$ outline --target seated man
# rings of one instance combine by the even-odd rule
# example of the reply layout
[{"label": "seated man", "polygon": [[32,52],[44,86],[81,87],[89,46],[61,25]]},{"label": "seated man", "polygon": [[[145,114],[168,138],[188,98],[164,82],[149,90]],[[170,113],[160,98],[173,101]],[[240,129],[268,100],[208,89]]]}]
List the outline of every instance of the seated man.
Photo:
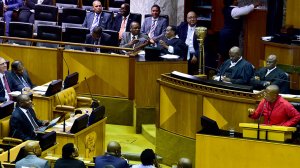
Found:
[{"label": "seated man", "polygon": [[230,58],[221,65],[220,70],[217,75],[213,76],[214,81],[215,80],[219,80],[226,83],[241,84],[248,84],[254,72],[254,69],[252,64],[242,58],[239,47],[235,46],[231,48],[229,52]]},{"label": "seated man", "polygon": [[176,26],[168,26],[166,30],[165,37],[160,40],[159,39],[159,43],[158,47],[161,48],[161,53],[166,54],[171,54],[180,56],[180,59],[185,61],[188,53],[188,48],[186,44],[180,39],[176,37],[177,33],[177,29]]},{"label": "seated man", "polygon": [[51,5],[53,4],[53,1],[51,0],[25,0],[24,4],[23,5],[20,9],[19,17],[19,21],[21,22],[34,23],[34,9],[36,4]]},{"label": "seated man", "polygon": [[264,118],[264,124],[269,125],[290,126],[295,126],[300,120],[300,114],[289,102],[282,98],[279,94],[279,89],[277,85],[271,85],[266,88],[265,92],[265,96],[264,98],[259,104],[256,110],[255,110],[251,108],[248,109],[249,115],[249,117],[253,119],[257,119],[261,116],[265,117]]},{"label": "seated man", "polygon": [[7,62],[4,58],[0,57],[0,102],[6,102],[4,101],[12,100],[12,96],[9,95],[10,91],[11,93],[11,87],[12,89],[11,83],[9,79],[10,74],[7,71]]},{"label": "seated man", "polygon": [[164,36],[164,34],[168,25],[167,21],[168,20],[164,18],[160,16],[159,16],[161,11],[160,10],[160,6],[159,6],[156,4],[154,4],[151,8],[151,13],[152,17],[148,17],[144,19],[144,23],[143,23],[141,32],[147,34],[151,40],[152,44],[153,42],[157,42],[157,40],[163,36]]},{"label": "seated man", "polygon": [[[101,45],[105,45],[110,46],[110,40],[111,36],[109,34],[102,32],[102,28],[99,26],[98,26],[93,29],[92,34],[88,34],[86,37],[86,39],[85,43],[88,44]],[[99,52],[103,53],[104,52],[109,53],[110,51],[106,49],[95,48],[91,48],[85,47],[86,51],[95,52]]]},{"label": "seated man", "polygon": [[127,168],[129,167],[128,163],[125,159],[121,158],[121,147],[119,143],[114,141],[112,141],[108,143],[107,148],[107,152],[102,156],[97,156],[95,159],[95,168],[103,168],[108,165],[111,165],[115,167],[116,168]]},{"label": "seated man", "polygon": [[15,108],[13,112],[12,113],[10,120],[10,136],[21,139],[24,141],[29,140],[35,140],[36,138],[36,134],[35,130],[36,130],[41,126],[46,125],[50,122],[46,121],[42,121],[37,119],[34,111],[32,108],[32,102],[29,96],[29,95],[22,94],[17,97],[17,103]]},{"label": "seated man", "polygon": [[156,156],[153,150],[151,149],[146,149],[141,153],[140,158],[141,161],[143,163],[138,165],[133,165],[132,168],[158,168],[160,167],[157,161]]},{"label": "seated man", "polygon": [[64,145],[62,149],[62,158],[58,159],[55,163],[54,168],[65,168],[69,167],[76,168],[86,168],[86,167],[83,161],[77,159],[75,158],[79,156],[78,152],[78,148],[72,143],[68,143]]},{"label": "seated man", "polygon": [[252,77],[250,82],[254,87],[254,89],[261,90],[266,88],[267,86],[272,85],[277,85],[280,89],[280,93],[289,93],[289,86],[288,77],[286,73],[280,69],[276,67],[277,62],[277,58],[276,55],[269,55],[266,62],[266,67],[264,67],[260,69],[255,72],[254,77]]},{"label": "seated man", "polygon": [[102,5],[100,1],[99,0],[95,0],[94,2],[93,0],[93,12],[89,12],[86,16],[83,25],[83,27],[90,29],[90,32],[94,31],[93,30],[96,26],[100,26],[104,29],[110,29],[112,25],[112,18],[108,13],[102,12]]},{"label": "seated man", "polygon": [[129,48],[135,48],[147,42],[148,36],[142,33],[140,33],[140,24],[137,22],[132,22],[130,26],[130,32],[124,32],[122,36],[122,41],[121,39],[120,47]]},{"label": "seated man", "polygon": [[6,24],[5,31],[5,35],[8,36],[9,36],[9,23],[11,22],[13,11],[17,9],[22,6],[23,2],[22,0],[3,0],[3,9],[4,13],[3,17],[4,15],[4,20]]},{"label": "seated man", "polygon": [[41,156],[42,150],[40,146],[38,141],[29,141],[25,146],[25,150],[27,154],[28,155],[24,158],[16,162],[16,168],[31,167],[49,168],[50,168],[48,161],[43,159],[39,158]]},{"label": "seated man", "polygon": [[13,91],[20,91],[29,90],[33,88],[34,86],[31,81],[27,72],[24,68],[24,67],[21,61],[13,61],[11,65],[12,71],[11,71],[8,79],[10,80],[12,88],[11,86],[11,90]]}]

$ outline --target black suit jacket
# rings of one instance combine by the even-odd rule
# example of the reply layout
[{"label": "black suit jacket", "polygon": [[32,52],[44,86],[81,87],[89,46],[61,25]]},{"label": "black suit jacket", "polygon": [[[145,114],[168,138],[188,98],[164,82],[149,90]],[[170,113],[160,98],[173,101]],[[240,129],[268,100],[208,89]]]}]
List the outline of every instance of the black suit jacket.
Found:
[{"label": "black suit jacket", "polygon": [[168,50],[168,49],[163,48],[159,43],[158,46],[160,49],[161,47],[161,53],[164,54],[170,54],[179,55],[181,60],[186,60],[187,53],[188,49],[187,45],[180,39],[178,38],[166,39],[168,38],[162,38],[162,40],[166,42],[166,44],[173,47],[174,49],[174,53],[170,53]]},{"label": "black suit jacket", "polygon": [[[36,135],[34,131],[34,129],[29,120],[23,112],[19,107],[16,107],[13,112],[10,119],[10,136],[24,140],[34,140],[36,139]],[[42,126],[42,121],[38,120],[33,109],[29,109],[30,112],[38,126]]]},{"label": "black suit jacket", "polygon": [[[102,32],[100,40],[100,44],[96,44],[98,45],[102,45],[111,46],[110,40],[111,36],[109,34]],[[94,39],[91,34],[89,34],[86,36],[86,40],[85,43],[88,44],[94,44],[95,40],[96,40],[98,39]],[[86,51],[95,52],[97,51],[97,48],[90,48],[86,47],[86,49],[85,47]],[[110,51],[111,50],[104,49],[100,49],[101,51],[101,53],[109,53]]]},{"label": "black suit jacket", "polygon": [[[11,71],[9,71],[9,74],[8,79],[10,84],[11,82],[11,88],[10,86],[11,91],[23,91],[21,90],[25,87],[20,79],[22,78],[20,77],[18,77],[17,74]],[[33,83],[32,83],[26,70],[24,70],[23,75],[23,77],[24,79],[31,89],[34,87]]]},{"label": "black suit jacket", "polygon": [[[118,13],[115,18],[114,20],[113,29],[114,30],[119,32],[120,30],[123,19],[121,14],[119,13]],[[130,30],[130,24],[134,21],[139,23],[140,24],[141,24],[139,19],[138,19],[137,15],[130,14],[128,20],[127,19],[126,30],[124,31],[129,32]]]},{"label": "black suit jacket", "polygon": [[[7,100],[5,97],[5,90],[3,86],[4,85],[0,79],[0,102],[8,101]],[[10,80],[9,81],[10,77],[10,73],[6,72],[5,71],[6,78],[9,85],[10,89],[12,88],[12,84]]]}]

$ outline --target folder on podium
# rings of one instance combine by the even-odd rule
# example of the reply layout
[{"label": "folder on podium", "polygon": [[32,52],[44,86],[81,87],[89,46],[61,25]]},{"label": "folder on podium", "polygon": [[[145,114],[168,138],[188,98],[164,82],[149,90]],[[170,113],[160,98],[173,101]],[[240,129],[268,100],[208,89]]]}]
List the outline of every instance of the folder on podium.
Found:
[{"label": "folder on podium", "polygon": [[[277,126],[275,125],[266,125],[260,124],[259,127],[259,139],[264,140],[278,141],[283,142],[288,139],[291,139],[292,137],[292,133],[296,131],[296,127]],[[243,137],[246,138],[252,138],[257,139],[258,135],[258,124],[256,123],[240,123],[239,126],[240,127],[243,129]]]}]

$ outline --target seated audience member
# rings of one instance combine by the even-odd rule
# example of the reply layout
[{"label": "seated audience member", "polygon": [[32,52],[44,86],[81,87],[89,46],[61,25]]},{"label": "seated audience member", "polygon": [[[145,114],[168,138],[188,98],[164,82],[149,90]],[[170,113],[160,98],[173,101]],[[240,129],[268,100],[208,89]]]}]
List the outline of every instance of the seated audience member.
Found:
[{"label": "seated audience member", "polygon": [[12,100],[12,98],[8,93],[12,92],[11,91],[12,86],[11,85],[9,78],[8,80],[9,76],[9,73],[7,71],[7,62],[4,58],[0,57],[0,82],[1,80],[0,89],[0,102],[4,102],[10,100]]},{"label": "seated audience member", "polygon": [[36,130],[41,126],[49,124],[49,122],[47,121],[42,121],[37,119],[34,111],[32,108],[32,102],[29,96],[29,95],[22,94],[17,97],[17,103],[15,108],[13,112],[12,113],[10,120],[10,135],[13,135],[14,138],[18,138],[24,140],[22,141],[29,140],[35,140],[36,138],[36,134],[35,130]]},{"label": "seated audience member", "polygon": [[199,55],[200,53],[199,48],[199,44],[195,31],[196,26],[197,22],[197,16],[195,12],[194,11],[190,11],[187,15],[187,22],[183,22],[177,27],[178,33],[179,38],[183,41],[185,41],[186,45],[188,45],[189,53],[187,60],[188,60],[188,73],[193,75],[194,74],[198,74],[199,68]]},{"label": "seated audience member", "polygon": [[266,88],[267,86],[272,85],[277,85],[280,89],[280,93],[289,93],[289,87],[288,76],[285,72],[280,69],[276,67],[277,62],[277,58],[276,55],[269,55],[266,62],[266,67],[264,67],[260,69],[255,72],[254,77],[251,78],[251,83],[254,87],[254,89],[261,90]]},{"label": "seated audience member", "polygon": [[119,39],[121,39],[124,32],[129,32],[130,28],[132,22],[137,22],[139,21],[137,15],[134,15],[130,14],[130,5],[127,3],[125,3],[121,5],[120,11],[116,16],[114,19],[113,29],[112,27],[112,29],[119,32]]},{"label": "seated audience member", "polygon": [[188,48],[184,42],[180,39],[176,37],[177,33],[176,26],[168,26],[166,30],[165,37],[160,40],[159,39],[159,43],[158,47],[161,48],[161,53],[166,54],[172,54],[180,56],[181,61],[182,60],[185,60],[188,52],[187,50]]},{"label": "seated audience member", "polygon": [[14,61],[13,63],[12,61],[11,67],[12,71],[11,71],[8,79],[10,80],[12,86],[11,89],[13,91],[18,91],[29,90],[33,88],[34,86],[31,81],[28,74],[23,65],[21,61]]},{"label": "seated audience member", "polygon": [[26,0],[23,5],[20,9],[19,17],[19,21],[22,22],[34,23],[34,12],[35,6],[36,4],[51,5],[53,4],[53,1],[51,0]]},{"label": "seated audience member", "polygon": [[294,106],[284,99],[279,95],[279,87],[276,85],[271,85],[266,88],[265,93],[264,99],[260,102],[258,106],[255,110],[251,108],[248,109],[249,115],[249,117],[253,119],[257,119],[261,116],[265,117],[264,118],[264,124],[269,125],[290,126],[295,126],[300,120],[300,114],[294,107]]},{"label": "seated audience member", "polygon": [[137,165],[133,165],[132,168],[158,168],[160,167],[157,161],[156,156],[152,149],[146,149],[141,153],[140,157],[142,164]]},{"label": "seated audience member", "polygon": [[86,167],[83,161],[77,159],[75,158],[79,156],[77,147],[72,143],[68,143],[64,145],[62,149],[62,158],[58,159],[55,163],[54,168],[69,168],[67,167],[74,168],[86,168]]},{"label": "seated audience member", "polygon": [[29,141],[25,146],[25,150],[27,154],[28,155],[24,158],[16,162],[16,168],[32,167],[43,168],[50,168],[48,161],[43,159],[39,158],[41,156],[42,150],[40,146],[38,141]]},{"label": "seated audience member", "polygon": [[91,33],[96,26],[100,26],[104,29],[110,29],[112,25],[112,19],[109,13],[102,12],[102,5],[100,1],[99,0],[95,0],[93,3],[93,12],[88,13],[85,18],[83,25],[83,27],[90,29],[90,31]]},{"label": "seated audience member", "polygon": [[177,164],[177,167],[175,168],[192,168],[192,163],[190,159],[186,158],[180,158]]},{"label": "seated audience member", "polygon": [[23,2],[22,0],[5,0],[1,1],[3,2],[3,7],[4,15],[3,13],[4,20],[6,24],[5,31],[6,36],[10,35],[9,34],[9,23],[11,22],[13,11],[18,9],[22,6]]},{"label": "seated audience member", "polygon": [[160,15],[160,8],[158,5],[154,4],[151,8],[151,13],[152,17],[148,17],[144,19],[144,23],[143,23],[141,32],[147,34],[151,40],[152,43],[157,41],[160,37],[164,36],[164,34],[168,25],[167,24],[167,20],[159,15]]},{"label": "seated audience member", "polygon": [[252,64],[242,58],[239,47],[233,46],[229,51],[230,59],[227,60],[221,65],[220,70],[217,75],[212,78],[215,80],[221,80],[221,81],[226,83],[241,84],[248,84],[254,72],[254,69]]},{"label": "seated audience member", "polygon": [[137,22],[132,22],[130,26],[130,32],[124,32],[122,36],[122,41],[121,39],[120,47],[129,48],[135,48],[142,45],[142,44],[147,43],[148,45],[148,36],[142,33],[140,33],[140,24]]},{"label": "seated audience member", "polygon": [[[110,40],[111,36],[109,34],[102,32],[102,28],[99,26],[98,26],[93,29],[92,34],[88,34],[86,37],[86,44],[103,45],[110,46]],[[107,53],[110,51],[106,49],[95,48],[91,48],[85,47],[86,51],[97,52],[101,52],[101,53],[105,52]]]},{"label": "seated audience member", "polygon": [[114,141],[112,141],[108,143],[107,148],[107,153],[106,151],[105,155],[96,157],[95,160],[95,168],[103,168],[108,165],[114,166],[116,168],[127,168],[129,167],[128,163],[125,159],[121,158],[121,147],[119,143]]}]

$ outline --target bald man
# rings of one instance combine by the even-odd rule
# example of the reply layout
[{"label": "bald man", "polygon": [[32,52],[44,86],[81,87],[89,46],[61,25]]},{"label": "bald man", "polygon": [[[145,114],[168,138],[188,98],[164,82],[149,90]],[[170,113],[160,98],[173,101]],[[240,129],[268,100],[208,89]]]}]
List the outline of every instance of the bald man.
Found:
[{"label": "bald man", "polygon": [[190,159],[186,158],[180,158],[177,165],[177,168],[192,168],[192,163]]},{"label": "bald man", "polygon": [[25,151],[26,151],[28,155],[24,158],[16,162],[16,168],[29,167],[47,168],[49,168],[50,167],[48,161],[40,158],[38,157],[41,156],[42,151],[38,141],[29,141],[25,146]]},{"label": "bald man", "polygon": [[197,16],[195,12],[193,11],[189,11],[191,12],[188,12],[186,20],[188,21],[186,22],[182,22],[177,28],[179,38],[186,43],[186,44],[189,48],[189,52],[190,54],[187,59],[188,61],[188,73],[192,75],[194,74],[198,74],[199,72],[199,56],[200,54],[199,49],[199,45],[195,31],[196,26],[197,22]]},{"label": "bald man", "polygon": [[240,84],[248,84],[254,72],[254,68],[252,64],[242,58],[240,48],[236,46],[234,46],[229,50],[229,54],[230,58],[221,65],[220,70],[217,75],[213,77],[213,79],[227,83]]},{"label": "bald man", "polygon": [[4,102],[12,99],[12,98],[9,94],[12,90],[11,91],[12,85],[9,79],[10,77],[9,73],[7,71],[7,62],[4,58],[0,57],[0,102]]},{"label": "bald man", "polygon": [[125,159],[121,158],[121,147],[119,143],[115,141],[112,141],[108,143],[107,147],[107,151],[105,155],[96,157],[95,162],[95,168],[103,168],[107,165],[111,165],[115,167],[116,168],[127,168],[129,167],[128,163]]},{"label": "bald man", "polygon": [[300,120],[300,114],[289,102],[282,98],[279,94],[279,87],[276,85],[271,85],[266,88],[264,98],[259,104],[256,110],[255,110],[251,108],[248,109],[249,115],[250,118],[254,119],[258,119],[260,115],[264,117],[264,124],[269,125],[289,126],[295,126]]},{"label": "bald man", "polygon": [[277,67],[276,68],[277,60],[277,56],[272,54],[270,55],[269,55],[266,61],[266,67],[264,67],[260,69],[255,72],[254,77],[251,78],[251,85],[255,88],[253,89],[260,90],[265,89],[267,86],[272,85],[276,85],[280,88],[279,92],[282,93],[286,94],[289,93],[289,84],[288,75],[282,70]]}]

